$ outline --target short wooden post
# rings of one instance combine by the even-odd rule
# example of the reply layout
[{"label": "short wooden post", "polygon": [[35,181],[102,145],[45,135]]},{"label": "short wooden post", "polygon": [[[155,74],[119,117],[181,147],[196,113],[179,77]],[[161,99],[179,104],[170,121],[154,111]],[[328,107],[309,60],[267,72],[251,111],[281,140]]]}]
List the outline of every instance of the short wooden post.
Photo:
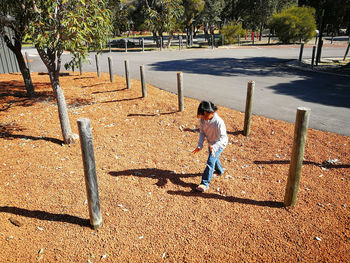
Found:
[{"label": "short wooden post", "polygon": [[31,65],[29,59],[28,53],[26,52],[25,51],[25,56],[27,64],[27,68],[28,66],[29,73],[31,73]]},{"label": "short wooden post", "polygon": [[94,151],[93,146],[93,142],[90,124],[90,120],[85,118],[77,120],[81,145],[82,155],[84,170],[86,188],[90,219],[90,223],[94,229],[96,229],[102,226],[102,218],[100,208],[99,196],[97,180],[96,171]]},{"label": "short wooden post", "polygon": [[300,48],[299,58],[299,62],[303,61],[302,60],[304,45],[304,43],[301,43]]},{"label": "short wooden post", "polygon": [[144,38],[142,38],[142,52],[144,52]]},{"label": "short wooden post", "polygon": [[311,67],[313,70],[314,66],[315,58],[316,50],[316,46],[313,46],[312,52],[312,56]]},{"label": "short wooden post", "polygon": [[160,51],[162,51],[163,45],[163,39],[161,35],[160,37],[160,41],[159,39],[160,47]]},{"label": "short wooden post", "polygon": [[182,36],[179,36],[179,50],[183,49],[182,48]]},{"label": "short wooden post", "polygon": [[112,58],[110,57],[108,57],[109,70],[110,78],[110,82],[114,82],[114,78],[112,64]]},{"label": "short wooden post", "polygon": [[186,48],[188,48],[188,34],[186,34]]},{"label": "short wooden post", "polygon": [[244,126],[243,135],[245,136],[249,136],[250,132],[251,121],[252,109],[253,99],[255,83],[254,81],[250,81],[248,82],[247,93],[246,102],[245,113]]},{"label": "short wooden post", "polygon": [[109,38],[109,52],[111,52],[111,38]]},{"label": "short wooden post", "polygon": [[214,34],[212,35],[211,36],[211,48],[214,49],[214,43],[215,45],[214,41],[215,43],[215,38]]},{"label": "short wooden post", "polygon": [[130,82],[129,67],[129,61],[127,60],[123,61],[125,62],[125,71],[126,85],[127,89],[130,89],[131,84]]},{"label": "short wooden post", "polygon": [[184,105],[183,88],[183,74],[182,72],[178,72],[177,75],[178,94],[178,99],[179,111],[184,111]]},{"label": "short wooden post", "polygon": [[294,133],[294,138],[292,152],[286,189],[285,191],[284,204],[286,206],[294,206],[296,203],[300,179],[303,160],[306,137],[308,127],[310,108],[298,107],[297,111],[296,118]]},{"label": "short wooden post", "polygon": [[128,46],[127,48],[128,42],[128,40],[126,39],[124,39],[125,45],[125,51],[127,54],[128,50]]},{"label": "short wooden post", "polygon": [[141,82],[142,92],[142,96],[144,99],[147,95],[146,88],[146,84],[144,70],[144,66],[142,65],[141,64],[140,69]]},{"label": "short wooden post", "polygon": [[221,41],[222,41],[221,45],[224,46],[225,45],[224,36],[225,35],[221,34]]},{"label": "short wooden post", "polygon": [[96,65],[97,75],[99,78],[101,76],[100,71],[99,61],[99,57],[97,53],[95,56]]},{"label": "short wooden post", "polygon": [[241,35],[239,33],[238,38],[238,44],[240,47],[241,43]]}]

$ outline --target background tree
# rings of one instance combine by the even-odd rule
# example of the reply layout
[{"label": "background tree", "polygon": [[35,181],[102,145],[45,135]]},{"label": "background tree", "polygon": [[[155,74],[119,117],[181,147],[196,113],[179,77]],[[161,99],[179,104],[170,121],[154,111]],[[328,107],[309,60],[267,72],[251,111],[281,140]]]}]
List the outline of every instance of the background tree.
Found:
[{"label": "background tree", "polygon": [[163,32],[168,32],[169,38],[167,45],[167,47],[170,47],[172,38],[175,31],[180,29],[181,21],[184,11],[182,4],[182,0],[174,0],[152,1],[150,3],[146,0],[146,18],[145,23],[147,27],[160,36],[162,36]]},{"label": "background tree", "polygon": [[214,34],[214,32],[215,28],[220,26],[222,20],[221,19],[221,14],[224,7],[224,3],[226,3],[222,0],[205,0],[205,4],[203,9],[199,16],[199,20],[204,26],[205,34],[207,38],[210,31],[210,34]]},{"label": "background tree", "polygon": [[283,9],[281,13],[277,13],[272,16],[269,22],[269,25],[272,30],[274,30],[279,39],[284,43],[297,42],[295,41],[301,40],[305,42],[309,41],[315,34],[316,27],[314,15],[315,13],[315,9],[308,7],[293,7],[284,10]]},{"label": "background tree", "polygon": [[186,28],[187,34],[188,35],[192,36],[193,34],[194,18],[199,15],[202,10],[203,10],[205,3],[205,1],[203,0],[183,0],[184,12],[184,23]]},{"label": "background tree", "polygon": [[98,1],[92,0],[36,0],[37,7],[34,18],[30,26],[30,36],[41,58],[48,70],[51,84],[57,100],[60,123],[64,142],[68,144],[74,141],[70,125],[64,96],[59,79],[61,67],[61,56],[66,49],[72,53],[72,60],[65,66],[68,68],[77,66],[79,62],[86,57],[89,47],[93,47],[96,50],[102,50],[111,30],[110,21],[110,13],[106,6],[106,2],[102,0]]},{"label": "background tree", "polygon": [[130,22],[131,18],[130,17],[129,6],[126,0],[108,0],[107,8],[111,11],[111,23],[113,27],[113,35],[117,36],[124,32],[128,30],[130,30]]},{"label": "background tree", "polygon": [[[4,40],[8,48],[15,54],[26,88],[27,96],[32,98],[35,94],[34,87],[32,81],[29,69],[25,61],[21,51],[22,49],[22,43],[28,29],[29,23],[33,17],[33,0],[21,0],[17,1],[9,0],[1,0],[3,1],[0,7],[0,33]],[[12,40],[5,27],[11,29],[14,33],[14,37]]]}]

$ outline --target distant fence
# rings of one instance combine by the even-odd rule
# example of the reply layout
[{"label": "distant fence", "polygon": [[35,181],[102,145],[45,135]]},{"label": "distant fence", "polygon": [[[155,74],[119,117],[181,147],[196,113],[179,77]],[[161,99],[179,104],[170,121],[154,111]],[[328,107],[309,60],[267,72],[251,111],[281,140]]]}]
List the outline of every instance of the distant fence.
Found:
[{"label": "distant fence", "polygon": [[[8,73],[19,72],[20,70],[14,53],[7,47],[5,42],[2,36],[0,34],[0,74],[4,73]],[[7,28],[5,29],[7,32],[11,40],[13,38],[14,34],[12,31]]]}]

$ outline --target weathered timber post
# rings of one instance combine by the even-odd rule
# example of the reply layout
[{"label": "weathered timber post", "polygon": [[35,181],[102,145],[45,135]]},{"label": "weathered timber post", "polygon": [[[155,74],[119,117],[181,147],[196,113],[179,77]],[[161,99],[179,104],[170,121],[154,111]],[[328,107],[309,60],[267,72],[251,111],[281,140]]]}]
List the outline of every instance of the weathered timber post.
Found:
[{"label": "weathered timber post", "polygon": [[302,60],[304,45],[304,43],[301,43],[300,48],[299,58],[299,62],[303,61]]},{"label": "weathered timber post", "polygon": [[111,38],[109,38],[109,52],[111,52]]},{"label": "weathered timber post", "polygon": [[293,146],[292,153],[287,182],[286,191],[285,189],[284,206],[294,206],[296,203],[300,179],[303,160],[305,144],[309,118],[310,108],[298,107],[296,117]]},{"label": "weathered timber post", "polygon": [[100,72],[99,59],[98,54],[95,55],[96,66],[97,72],[97,76],[100,77],[101,76]]},{"label": "weathered timber post", "polygon": [[239,33],[238,40],[238,44],[240,47],[241,43],[241,35]]},{"label": "weathered timber post", "polygon": [[109,70],[110,78],[110,82],[114,82],[113,68],[111,67],[113,66],[112,63],[112,58],[110,57],[108,57]]},{"label": "weathered timber post", "polygon": [[311,67],[313,70],[314,66],[315,58],[316,50],[316,46],[313,46],[312,52],[312,56]]},{"label": "weathered timber post", "polygon": [[94,153],[92,136],[90,124],[90,120],[85,118],[77,120],[81,145],[83,163],[88,204],[90,219],[90,223],[93,228],[96,229],[102,226],[102,218],[100,208],[99,196],[97,180],[96,172],[95,159]]},{"label": "weathered timber post", "polygon": [[182,48],[182,36],[179,36],[179,50],[183,49]]},{"label": "weathered timber post", "polygon": [[245,136],[249,136],[250,132],[251,121],[252,109],[253,99],[255,83],[254,81],[250,81],[248,82],[247,93],[246,102],[245,113],[244,126],[243,135]]},{"label": "weathered timber post", "polygon": [[160,46],[160,51],[162,51],[163,45],[163,38],[164,37],[160,36],[160,42],[159,40]]},{"label": "weathered timber post", "polygon": [[184,111],[184,105],[183,88],[183,74],[182,72],[178,72],[177,75],[178,94],[178,99],[179,111]]},{"label": "weathered timber post", "polygon": [[142,38],[142,52],[144,52],[144,38]]},{"label": "weathered timber post", "polygon": [[215,39],[214,33],[213,35],[212,33],[211,40],[211,45],[212,43],[211,48],[214,49]]},{"label": "weathered timber post", "polygon": [[125,50],[126,54],[128,50],[127,44],[128,46],[128,40],[126,39],[124,39],[125,46]]},{"label": "weathered timber post", "polygon": [[222,41],[221,45],[224,46],[225,45],[224,36],[225,35],[221,34],[221,41]]},{"label": "weathered timber post", "polygon": [[146,88],[146,84],[144,71],[144,67],[142,64],[140,67],[141,86],[142,88],[142,96],[144,99],[147,95]]},{"label": "weathered timber post", "polygon": [[130,89],[131,84],[130,81],[129,66],[129,61],[127,60],[124,61],[125,67],[125,71],[126,85],[127,89]]},{"label": "weathered timber post", "polygon": [[29,59],[28,53],[26,52],[25,51],[25,56],[27,64],[28,69],[29,71],[29,75],[31,72],[31,65]]}]

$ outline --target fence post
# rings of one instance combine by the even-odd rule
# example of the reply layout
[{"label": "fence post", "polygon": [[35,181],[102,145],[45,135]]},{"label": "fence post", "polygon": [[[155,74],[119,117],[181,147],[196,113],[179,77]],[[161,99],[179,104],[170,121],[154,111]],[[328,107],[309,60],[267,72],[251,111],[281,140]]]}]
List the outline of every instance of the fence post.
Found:
[{"label": "fence post", "polygon": [[315,54],[316,50],[316,46],[313,46],[312,53],[312,57],[311,66],[312,70],[314,68]]},{"label": "fence post", "polygon": [[182,36],[179,36],[179,50],[181,50],[182,46]]},{"label": "fence post", "polygon": [[214,41],[215,43],[215,38],[214,33],[211,37],[212,50],[213,48],[214,50],[214,43],[215,45]]},{"label": "fence post", "polygon": [[111,52],[111,38],[109,38],[109,52]]},{"label": "fence post", "polygon": [[299,58],[299,62],[303,61],[302,60],[304,45],[304,43],[301,43],[300,48]]},{"label": "fence post", "polygon": [[31,65],[29,59],[28,53],[26,51],[25,53],[25,57],[27,62],[27,66],[29,71],[30,74],[31,72]]},{"label": "fence post", "polygon": [[95,230],[102,226],[102,218],[100,209],[100,205],[98,188],[96,172],[95,159],[93,146],[93,142],[90,124],[90,120],[86,118],[82,118],[77,120],[81,145],[83,164],[84,168],[85,182],[86,187],[88,204],[90,219],[90,223]]},{"label": "fence post", "polygon": [[114,82],[114,78],[112,64],[112,58],[110,57],[108,57],[109,70],[110,78],[110,82]]},{"label": "fence post", "polygon": [[123,61],[125,62],[125,71],[126,85],[127,89],[130,89],[130,83],[131,85],[130,81],[129,68],[129,61],[127,60]]},{"label": "fence post", "polygon": [[241,43],[241,35],[239,33],[238,38],[238,44],[240,47]]},{"label": "fence post", "polygon": [[182,72],[178,72],[177,75],[178,92],[178,99],[179,111],[184,111],[184,105],[183,88],[183,74]]},{"label": "fence post", "polygon": [[97,76],[99,77],[102,75],[100,73],[99,60],[98,54],[95,55],[96,66],[97,72]]},{"label": "fence post", "polygon": [[146,84],[144,70],[144,66],[142,65],[141,64],[140,69],[141,82],[142,92],[142,96],[144,99],[147,95],[146,88]]},{"label": "fence post", "polygon": [[126,39],[124,39],[125,45],[125,52],[127,53],[128,52],[127,48],[128,42],[127,44],[128,40]]},{"label": "fence post", "polygon": [[244,126],[243,135],[245,136],[249,136],[250,132],[251,121],[252,109],[253,98],[254,92],[255,83],[254,81],[250,81],[248,82],[247,93],[246,102],[245,113]]},{"label": "fence post", "polygon": [[310,110],[309,108],[302,107],[298,107],[296,117],[293,145],[288,177],[287,184],[285,192],[284,203],[285,206],[294,206],[296,203],[297,197],[303,160],[305,144],[309,118]]},{"label": "fence post", "polygon": [[142,38],[142,52],[144,52],[144,38]]},{"label": "fence post", "polygon": [[163,45],[163,39],[161,35],[160,38],[160,42],[159,40],[160,44],[160,51],[162,51]]},{"label": "fence post", "polygon": [[224,46],[225,45],[224,36],[225,35],[221,34],[222,46]]}]

